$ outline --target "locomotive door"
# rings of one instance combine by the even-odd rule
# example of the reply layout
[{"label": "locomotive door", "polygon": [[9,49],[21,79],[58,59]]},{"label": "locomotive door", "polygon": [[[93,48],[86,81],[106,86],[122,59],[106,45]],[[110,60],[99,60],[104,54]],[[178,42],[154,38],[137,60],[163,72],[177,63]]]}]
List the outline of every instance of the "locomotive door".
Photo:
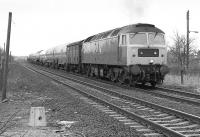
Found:
[{"label": "locomotive door", "polygon": [[118,36],[118,44],[119,42],[118,47],[118,63],[121,63],[122,62],[122,58],[123,54],[122,56],[123,50],[127,44],[126,35],[124,34],[122,34]]},{"label": "locomotive door", "polygon": [[95,64],[99,64],[100,62],[100,54],[99,56],[100,52],[100,44],[98,40],[96,43],[95,41]]}]

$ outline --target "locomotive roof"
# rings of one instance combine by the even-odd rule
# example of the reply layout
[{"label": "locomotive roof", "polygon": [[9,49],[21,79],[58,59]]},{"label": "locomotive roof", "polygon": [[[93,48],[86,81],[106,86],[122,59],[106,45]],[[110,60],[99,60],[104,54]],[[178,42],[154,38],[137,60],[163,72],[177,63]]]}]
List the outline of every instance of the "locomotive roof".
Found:
[{"label": "locomotive roof", "polygon": [[84,40],[79,40],[81,41],[74,42],[67,45],[67,47],[68,47],[81,44],[83,41]]},{"label": "locomotive roof", "polygon": [[128,33],[146,32],[151,32],[164,33],[163,31],[156,27],[154,26],[156,25],[150,24],[139,23],[137,24],[133,24],[125,26],[118,28],[117,28],[104,32],[91,36],[87,38],[86,38],[84,42],[89,42],[95,40],[101,39],[109,37],[116,36],[119,34]]}]

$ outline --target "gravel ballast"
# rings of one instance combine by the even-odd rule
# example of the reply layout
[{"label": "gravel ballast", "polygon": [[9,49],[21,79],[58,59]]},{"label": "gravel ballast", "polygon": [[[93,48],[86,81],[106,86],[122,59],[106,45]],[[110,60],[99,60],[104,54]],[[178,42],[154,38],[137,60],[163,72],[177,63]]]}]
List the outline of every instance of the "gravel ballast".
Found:
[{"label": "gravel ballast", "polygon": [[[7,95],[8,101],[4,103],[0,103],[0,121],[1,119],[0,127],[15,111],[19,111],[15,117],[10,121],[10,125],[7,129],[1,136],[13,136],[18,137],[25,136],[23,137],[39,136],[43,137],[45,136],[54,137],[59,136],[64,132],[60,132],[62,128],[57,123],[60,121],[72,121],[76,123],[68,125],[65,130],[65,134],[72,136],[76,134],[80,136],[91,137],[125,137],[140,136],[134,129],[124,125],[115,119],[109,116],[88,104],[81,100],[81,95],[74,95],[73,93],[76,92],[69,88],[56,83],[50,79],[28,70],[17,63],[11,63],[10,66],[10,71],[9,71]],[[30,111],[30,107],[41,107],[39,106],[45,107],[46,112],[47,126],[45,127],[32,127],[28,126]]]},{"label": "gravel ballast", "polygon": [[[199,106],[192,105],[184,102],[179,102],[171,100],[170,99],[157,96],[152,95],[133,88],[134,89],[129,89],[121,88],[117,86],[112,85],[110,84],[102,83],[101,80],[90,79],[83,77],[78,77],[78,79],[82,81],[86,81],[90,83],[95,83],[93,84],[98,85],[105,88],[111,89],[117,92],[121,93],[134,97],[147,101],[167,107],[182,111],[187,113],[195,115],[200,117],[200,111]],[[76,77],[77,79],[77,76],[74,76],[70,74],[65,74],[72,77]],[[62,72],[56,72],[62,74],[64,75],[64,73]],[[171,87],[172,89],[172,86]]]}]

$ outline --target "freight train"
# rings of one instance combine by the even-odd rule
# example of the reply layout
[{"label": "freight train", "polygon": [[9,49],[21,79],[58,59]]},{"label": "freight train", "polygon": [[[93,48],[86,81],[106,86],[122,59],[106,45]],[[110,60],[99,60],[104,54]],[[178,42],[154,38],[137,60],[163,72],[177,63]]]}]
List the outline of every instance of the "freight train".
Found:
[{"label": "freight train", "polygon": [[83,40],[67,44],[62,45],[48,50],[44,52],[40,52],[29,56],[29,60],[35,63],[44,65],[49,67],[66,69],[64,70],[85,74],[88,76],[92,76],[100,78],[105,78],[110,80],[114,82],[125,83],[133,86],[137,83],[143,83],[141,84],[149,83],[154,86],[163,82],[165,76],[169,70],[167,66],[167,48],[165,42],[165,33],[160,29],[151,24],[137,23],[139,24],[135,24],[129,25],[114,29],[91,36]]}]

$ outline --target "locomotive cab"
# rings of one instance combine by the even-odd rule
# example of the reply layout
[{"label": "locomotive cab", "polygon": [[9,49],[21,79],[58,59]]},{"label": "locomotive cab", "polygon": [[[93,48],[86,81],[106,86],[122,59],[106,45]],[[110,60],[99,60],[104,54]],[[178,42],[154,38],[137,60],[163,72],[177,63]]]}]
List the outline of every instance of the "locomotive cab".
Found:
[{"label": "locomotive cab", "polygon": [[165,45],[164,34],[160,33],[161,34],[155,33],[129,33],[131,34],[127,34],[127,54],[128,56],[127,65],[137,64],[146,65],[150,63],[151,64],[165,64],[167,63],[166,56],[167,50]]},{"label": "locomotive cab", "polygon": [[[164,33],[158,32],[137,32],[135,33],[130,33],[121,36],[122,42],[126,41],[127,45],[127,65],[131,71],[132,72],[134,72],[134,76],[137,77],[137,82],[143,83],[143,84],[147,82],[152,84],[150,85],[154,86],[158,83],[162,83],[164,76],[167,72],[169,70],[165,69],[164,71],[161,71],[163,67],[168,68],[166,67],[167,61],[167,49],[165,44],[165,40]],[[124,39],[125,39],[127,40],[123,40]]]}]

